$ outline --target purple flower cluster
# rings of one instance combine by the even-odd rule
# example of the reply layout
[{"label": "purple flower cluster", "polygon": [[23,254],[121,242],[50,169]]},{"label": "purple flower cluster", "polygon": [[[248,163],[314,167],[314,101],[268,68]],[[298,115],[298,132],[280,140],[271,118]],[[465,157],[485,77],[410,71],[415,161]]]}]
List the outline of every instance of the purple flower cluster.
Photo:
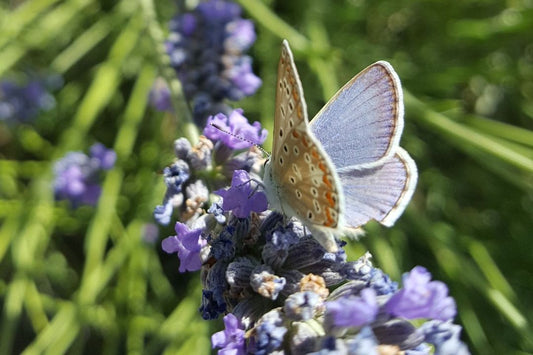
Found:
[{"label": "purple flower cluster", "polygon": [[65,199],[69,200],[75,208],[82,204],[92,205],[96,204],[101,193],[100,180],[100,176],[102,171],[111,169],[114,165],[116,160],[116,154],[113,150],[105,148],[101,143],[95,143],[90,149],[90,156],[80,152],[69,152],[61,159],[56,162],[54,166],[54,173],[55,177],[54,186],[55,195],[58,200]]},{"label": "purple flower cluster", "polygon": [[[208,124],[204,130],[206,136],[201,136],[199,142],[193,147],[186,138],[181,138],[175,141],[175,152],[177,160],[162,171],[167,188],[162,205],[158,205],[154,211],[154,217],[161,224],[167,225],[176,210],[179,215],[179,220],[189,225],[204,213],[210,192],[227,186],[233,177],[235,171],[242,170],[246,172],[258,173],[260,168],[262,157],[259,151],[254,147],[250,148],[250,142],[257,144],[263,143],[266,138],[266,132],[257,121],[250,125],[247,120],[242,114],[242,110],[236,109],[227,117],[221,114],[209,118],[209,122],[217,122],[221,128],[228,131],[223,132]],[[250,141],[244,142],[231,135],[241,135]],[[231,197],[226,200],[226,204],[231,203]],[[223,195],[223,191],[218,192]],[[258,197],[253,197],[254,201]]]},{"label": "purple flower cluster", "polygon": [[45,82],[41,80],[32,80],[25,84],[20,84],[13,81],[5,80],[0,83],[0,121],[19,122],[27,122],[35,118],[40,112],[52,109],[55,105],[55,100]]},{"label": "purple flower cluster", "polygon": [[243,53],[248,50],[256,39],[253,22],[241,18],[241,8],[236,4],[230,1],[220,0],[208,0],[199,4],[192,12],[180,14],[171,20],[169,26],[170,34],[166,42],[166,49],[173,67],[176,71],[178,78],[182,84],[185,95],[188,101],[192,102],[193,112],[196,122],[202,126],[208,116],[221,112],[228,113],[228,107],[223,103],[224,99],[236,101],[253,94],[261,85],[261,81],[252,71],[252,59]]},{"label": "purple flower cluster", "polygon": [[[200,269],[204,288],[200,312],[205,319],[214,319],[225,313],[226,330],[213,335],[213,346],[221,349],[218,353],[246,353],[265,354],[282,351],[299,354],[329,352],[363,354],[384,353],[388,349],[414,354],[430,354],[430,344],[446,353],[450,348],[460,354],[468,354],[466,347],[460,340],[460,327],[451,323],[457,308],[444,283],[432,280],[428,271],[421,267],[416,267],[404,276],[401,288],[379,269],[373,267],[368,253],[356,261],[348,261],[341,241],[337,253],[328,253],[296,220],[288,221],[279,213],[266,211],[267,203],[260,186],[247,172],[241,170],[234,173],[231,188],[217,192],[223,200],[216,203],[189,228],[178,222],[176,226],[177,235],[163,240],[163,249],[170,253],[177,253],[180,260],[180,271]],[[417,328],[410,320],[428,321]],[[337,287],[330,293],[330,287]]]}]

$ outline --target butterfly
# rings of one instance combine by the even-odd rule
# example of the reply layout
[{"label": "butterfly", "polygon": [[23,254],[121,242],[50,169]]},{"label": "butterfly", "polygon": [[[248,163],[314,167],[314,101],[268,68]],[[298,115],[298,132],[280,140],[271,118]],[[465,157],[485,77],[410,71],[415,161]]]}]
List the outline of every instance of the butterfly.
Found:
[{"label": "butterfly", "polygon": [[298,218],[309,230],[315,239],[329,252],[337,251],[336,235],[351,234],[368,221],[375,220],[386,226],[391,226],[400,216],[413,195],[417,180],[417,171],[415,163],[406,151],[399,146],[404,123],[403,95],[399,78],[390,64],[384,61],[376,62],[359,73],[339,90],[309,123],[302,87],[288,42],[283,40],[278,68],[272,154],[265,165],[263,183],[271,209],[278,210],[289,216]]}]

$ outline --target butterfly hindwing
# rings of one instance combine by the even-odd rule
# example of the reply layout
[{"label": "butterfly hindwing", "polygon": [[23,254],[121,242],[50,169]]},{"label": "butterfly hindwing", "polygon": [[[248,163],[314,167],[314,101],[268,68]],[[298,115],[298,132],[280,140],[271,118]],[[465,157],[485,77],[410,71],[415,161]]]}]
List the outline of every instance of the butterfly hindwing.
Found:
[{"label": "butterfly hindwing", "polygon": [[415,164],[406,151],[398,147],[394,156],[389,159],[379,166],[366,169],[343,168],[338,171],[343,187],[346,204],[350,207],[345,210],[347,227],[358,227],[373,219],[387,226],[391,226],[402,213],[413,195],[417,179],[417,170]]}]

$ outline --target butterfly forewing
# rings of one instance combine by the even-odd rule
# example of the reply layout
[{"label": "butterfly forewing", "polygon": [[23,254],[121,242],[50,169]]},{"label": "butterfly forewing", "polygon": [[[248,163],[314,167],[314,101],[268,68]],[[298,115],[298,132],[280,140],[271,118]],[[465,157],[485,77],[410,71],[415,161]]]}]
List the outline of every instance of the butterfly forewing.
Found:
[{"label": "butterfly forewing", "polygon": [[403,102],[401,86],[398,77],[389,63],[381,61],[368,67],[353,78],[342,88],[337,93],[316,116],[311,123],[311,128],[314,134],[318,137],[335,165],[337,169],[349,166],[371,167],[379,165],[381,161],[393,155],[398,146],[403,127]]},{"label": "butterfly forewing", "polygon": [[295,68],[291,52],[286,41],[283,40],[280,58],[278,66],[278,76],[276,92],[276,103],[274,125],[274,141],[272,154],[275,156],[280,156],[280,151],[284,146],[279,142],[285,142],[290,133],[297,131],[305,131],[307,123],[307,110],[305,101],[303,98],[303,91],[299,77]]},{"label": "butterfly forewing", "polygon": [[288,206],[288,212],[295,214],[303,223],[317,227],[338,228],[342,209],[342,195],[335,170],[320,144],[310,131],[307,120],[306,105],[303,96],[303,91],[288,44],[284,40],[279,64],[274,127],[274,139],[271,163],[272,180],[278,184],[278,196],[283,206]]}]

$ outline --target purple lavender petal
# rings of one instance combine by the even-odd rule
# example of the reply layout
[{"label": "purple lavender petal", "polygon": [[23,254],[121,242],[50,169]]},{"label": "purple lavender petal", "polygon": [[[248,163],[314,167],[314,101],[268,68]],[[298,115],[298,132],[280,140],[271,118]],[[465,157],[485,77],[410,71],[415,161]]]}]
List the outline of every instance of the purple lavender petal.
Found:
[{"label": "purple lavender petal", "polygon": [[111,149],[107,149],[102,143],[96,143],[91,146],[90,151],[91,157],[97,159],[99,163],[99,167],[104,170],[108,170],[112,168],[116,161],[116,153]]},{"label": "purple lavender petal", "polygon": [[369,288],[361,290],[360,297],[354,296],[344,297],[326,303],[327,309],[326,316],[331,324],[337,327],[356,327],[371,323],[375,318],[378,311],[378,307],[375,290]]},{"label": "purple lavender petal", "polygon": [[234,215],[240,218],[245,218],[249,216],[251,212],[261,212],[266,210],[268,202],[266,196],[262,191],[254,190],[251,179],[247,172],[243,170],[236,170],[233,175],[231,187],[227,190],[222,189],[214,192],[224,198],[223,199],[222,208],[226,211],[232,211]]},{"label": "purple lavender petal", "polygon": [[254,25],[252,21],[243,19],[239,19],[226,24],[226,32],[228,33],[228,37],[225,42],[225,46],[227,50],[234,51],[239,51],[241,52],[246,50],[254,43],[256,39],[256,35],[254,29]]},{"label": "purple lavender petal", "polygon": [[386,311],[394,315],[408,319],[427,318],[442,320],[449,320],[454,318],[456,314],[456,307],[455,302],[452,298],[448,296],[448,288],[444,283],[437,281],[431,281],[431,274],[423,267],[417,266],[409,273],[404,275],[403,280],[403,288],[389,299],[385,307]]},{"label": "purple lavender petal", "polygon": [[218,354],[223,354],[242,355],[246,354],[245,347],[245,332],[241,327],[238,319],[232,314],[230,313],[224,317],[225,330],[216,333],[211,336],[212,348],[222,348],[218,352]]},{"label": "purple lavender petal", "polygon": [[[243,149],[251,147],[254,144],[262,144],[265,140],[267,136],[267,131],[261,128],[260,122],[254,122],[251,126],[246,117],[242,115],[243,111],[240,109],[236,109],[228,116],[221,113],[214,116],[209,117],[205,128],[204,129],[204,135],[214,141],[221,141],[232,149]],[[213,124],[219,127],[220,129],[215,128]],[[242,137],[240,139],[236,137]]]},{"label": "purple lavender petal", "polygon": [[200,255],[201,250],[207,243],[207,241],[201,237],[202,229],[191,230],[184,224],[177,222],[175,228],[177,235],[165,238],[162,242],[162,249],[169,254],[177,252],[180,262],[179,272],[191,271],[195,271],[200,269],[202,265],[202,261]]}]

